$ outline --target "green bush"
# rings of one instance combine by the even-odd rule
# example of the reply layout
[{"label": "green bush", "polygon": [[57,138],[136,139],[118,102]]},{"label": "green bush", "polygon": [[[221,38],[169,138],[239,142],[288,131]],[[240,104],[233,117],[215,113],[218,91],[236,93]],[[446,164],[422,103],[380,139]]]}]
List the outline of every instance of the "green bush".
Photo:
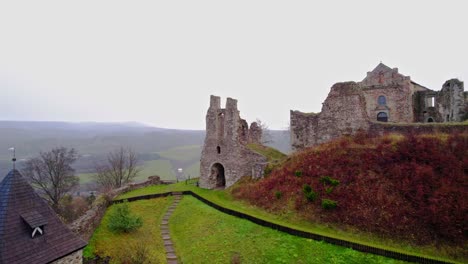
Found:
[{"label": "green bush", "polygon": [[307,184],[306,183],[303,187],[303,192],[307,200],[311,202],[315,201],[316,197],[317,197],[317,193],[313,191],[311,186]]},{"label": "green bush", "polygon": [[282,196],[282,192],[280,191],[276,191],[275,193],[275,197],[278,199],[280,199]]},{"label": "green bush", "polygon": [[295,171],[295,176],[297,177],[301,177],[302,175],[302,171]]},{"label": "green bush", "polygon": [[323,176],[325,177],[321,177],[320,182],[334,186],[335,186],[339,185],[339,181],[328,176]]},{"label": "green bush", "polygon": [[327,199],[322,199],[322,208],[327,210],[329,209],[333,209],[337,207],[337,202],[333,200]]},{"label": "green bush", "polygon": [[327,187],[325,190],[327,194],[329,194],[333,191],[334,187],[332,185],[331,187]]},{"label": "green bush", "polygon": [[268,163],[264,170],[264,176],[267,176],[273,171],[274,165],[273,166],[270,162],[269,165]]},{"label": "green bush", "polygon": [[109,222],[108,226],[111,231],[116,232],[128,232],[132,231],[141,227],[143,223],[141,217],[132,215],[128,205],[128,201],[126,199],[123,203],[115,205],[114,209],[111,213],[109,218]]}]

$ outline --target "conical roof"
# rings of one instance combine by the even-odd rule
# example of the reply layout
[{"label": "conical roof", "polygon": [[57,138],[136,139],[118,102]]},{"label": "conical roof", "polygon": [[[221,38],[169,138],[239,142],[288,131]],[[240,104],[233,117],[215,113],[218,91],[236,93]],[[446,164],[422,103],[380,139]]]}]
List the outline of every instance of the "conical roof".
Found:
[{"label": "conical roof", "polygon": [[88,244],[71,232],[61,221],[52,209],[33,189],[17,170],[11,170],[0,184],[0,264],[31,263],[48,263],[54,261],[81,249]]}]

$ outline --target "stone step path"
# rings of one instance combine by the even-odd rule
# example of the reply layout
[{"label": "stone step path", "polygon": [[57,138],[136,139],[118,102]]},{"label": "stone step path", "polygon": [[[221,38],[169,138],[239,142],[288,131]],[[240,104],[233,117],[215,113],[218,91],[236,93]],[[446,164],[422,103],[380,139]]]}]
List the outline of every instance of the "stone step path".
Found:
[{"label": "stone step path", "polygon": [[178,262],[174,247],[170,236],[169,227],[169,219],[171,215],[175,209],[182,198],[183,197],[181,192],[173,192],[172,195],[174,196],[174,200],[172,204],[168,209],[166,213],[163,217],[160,227],[161,229],[161,233],[164,244],[165,249],[166,251],[166,255],[167,263],[170,264],[177,264]]}]

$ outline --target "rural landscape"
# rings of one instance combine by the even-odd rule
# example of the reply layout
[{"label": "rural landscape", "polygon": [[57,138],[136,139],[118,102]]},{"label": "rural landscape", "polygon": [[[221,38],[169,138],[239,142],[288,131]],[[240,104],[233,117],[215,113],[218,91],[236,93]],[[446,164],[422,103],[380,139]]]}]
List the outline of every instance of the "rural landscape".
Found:
[{"label": "rural landscape", "polygon": [[464,83],[468,80],[467,0],[433,1],[384,1],[366,0],[344,1],[210,1],[110,1],[0,0],[0,264],[375,264],[467,264],[468,260],[468,93]]}]

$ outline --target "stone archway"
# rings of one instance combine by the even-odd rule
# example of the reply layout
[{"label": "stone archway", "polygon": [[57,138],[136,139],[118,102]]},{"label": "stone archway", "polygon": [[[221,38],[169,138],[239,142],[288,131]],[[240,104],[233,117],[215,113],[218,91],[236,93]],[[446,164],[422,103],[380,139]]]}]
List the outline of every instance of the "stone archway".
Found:
[{"label": "stone archway", "polygon": [[216,163],[212,165],[211,170],[211,176],[213,180],[215,180],[216,185],[214,186],[217,188],[224,188],[226,185],[226,180],[224,171],[224,167],[223,165],[219,163]]}]

